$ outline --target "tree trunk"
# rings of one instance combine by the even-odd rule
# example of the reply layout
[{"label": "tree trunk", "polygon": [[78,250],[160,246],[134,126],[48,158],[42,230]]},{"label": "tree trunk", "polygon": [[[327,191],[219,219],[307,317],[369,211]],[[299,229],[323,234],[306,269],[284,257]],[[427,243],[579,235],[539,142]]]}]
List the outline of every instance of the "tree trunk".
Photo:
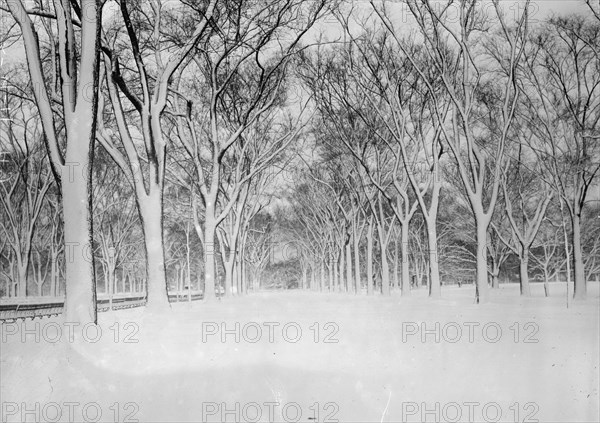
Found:
[{"label": "tree trunk", "polygon": [[16,296],[23,297],[27,297],[27,277],[29,265],[29,257],[21,258],[19,252],[17,255],[17,264],[18,274],[17,291]]},{"label": "tree trunk", "polygon": [[[66,295],[64,306],[65,321],[84,324],[97,322],[96,288],[95,280],[94,257],[92,253],[92,223],[90,179],[86,177],[80,172],[75,172],[72,176],[70,167],[64,167],[61,185],[64,226]],[[68,142],[73,148],[67,162],[80,164],[74,169],[83,169],[87,166],[91,170],[90,149],[92,142],[85,142],[90,135],[85,129],[84,119],[81,125],[81,133],[76,129],[70,129],[71,136]],[[75,127],[80,126],[70,123]]]},{"label": "tree trunk", "polygon": [[389,267],[386,250],[382,247],[381,256],[381,289],[382,295],[386,296],[390,296],[390,286],[389,271]]},{"label": "tree trunk", "polygon": [[494,289],[498,289],[499,287],[499,269],[494,269],[494,270],[492,273],[492,288]]},{"label": "tree trunk", "polygon": [[58,277],[57,272],[57,258],[58,254],[53,251],[51,253],[51,275],[50,296],[54,296],[54,297],[58,296],[57,289],[57,281]]},{"label": "tree trunk", "polygon": [[339,255],[339,259],[338,288],[338,292],[343,292],[345,288],[344,272],[345,270],[345,252],[344,247],[341,247],[340,250]]},{"label": "tree trunk", "polygon": [[544,273],[544,289],[545,297],[549,297],[550,296],[549,283],[549,276],[548,272],[547,267],[545,264],[543,269]]},{"label": "tree trunk", "polygon": [[335,262],[331,259],[330,258],[328,269],[328,274],[329,278],[328,283],[328,290],[329,292],[333,291],[334,287],[334,279],[333,270],[335,266]]},{"label": "tree trunk", "polygon": [[320,264],[320,271],[319,286],[319,290],[322,292],[324,289],[325,269],[325,264],[323,260],[322,260]]},{"label": "tree trunk", "polygon": [[147,309],[158,311],[169,308],[168,291],[166,279],[166,272],[164,252],[163,226],[162,217],[163,217],[162,190],[155,183],[150,186],[150,192],[139,204],[140,216],[142,221],[142,225],[146,250],[147,302]]},{"label": "tree trunk", "polygon": [[367,235],[367,295],[373,295],[373,287],[374,283],[373,278],[373,217],[369,221]]},{"label": "tree trunk", "polygon": [[245,267],[244,262],[240,257],[243,257],[243,252],[238,255],[236,253],[236,283],[238,295],[241,295],[245,293],[244,278]]},{"label": "tree trunk", "polygon": [[211,208],[207,207],[206,214],[206,218],[204,236],[205,236],[204,245],[205,278],[204,283],[204,301],[210,301],[216,298],[216,289],[215,254],[215,234],[216,228],[214,216],[214,212]]},{"label": "tree trunk", "polygon": [[402,269],[401,286],[401,292],[402,296],[409,296],[411,292],[410,279],[409,256],[408,252],[409,238],[409,230],[408,225],[401,225],[401,263]]},{"label": "tree trunk", "polygon": [[353,239],[354,241],[354,270],[355,274],[354,283],[354,293],[357,294],[361,291],[362,286],[361,282],[360,259],[360,239],[355,228]]},{"label": "tree trunk", "polygon": [[441,282],[439,270],[439,255],[437,243],[437,235],[436,220],[435,216],[433,216],[426,222],[427,226],[429,262],[429,273],[430,287],[429,296],[432,298],[441,298]]},{"label": "tree trunk", "polygon": [[581,242],[581,217],[578,209],[576,210],[573,216],[572,223],[572,233],[573,253],[574,271],[575,275],[574,286],[574,293],[573,298],[577,300],[584,300],[587,296],[587,285],[585,277],[585,272]]},{"label": "tree trunk", "polygon": [[486,303],[489,299],[488,274],[487,253],[487,222],[482,222],[483,218],[477,218],[477,241],[476,270],[476,299],[477,303]]},{"label": "tree trunk", "polygon": [[529,281],[528,269],[529,255],[529,248],[523,248],[521,253],[520,262],[520,291],[522,296],[530,297],[531,293]]},{"label": "tree trunk", "polygon": [[225,295],[230,296],[234,294],[234,261],[232,256],[229,260],[223,260],[225,275],[225,285],[224,287],[225,291]]},{"label": "tree trunk", "polygon": [[345,292],[349,292],[353,289],[352,272],[352,256],[351,245],[350,241],[349,241],[346,246],[346,287]]},{"label": "tree trunk", "polygon": [[302,276],[301,289],[305,290],[307,289],[308,281],[307,273],[307,269],[305,265],[303,265],[302,267],[301,265]]},{"label": "tree trunk", "polygon": [[401,252],[400,247],[400,243],[397,237],[394,243],[395,252],[394,250],[393,272],[393,289],[395,290],[399,288],[400,284],[398,272],[399,270],[399,260]]}]

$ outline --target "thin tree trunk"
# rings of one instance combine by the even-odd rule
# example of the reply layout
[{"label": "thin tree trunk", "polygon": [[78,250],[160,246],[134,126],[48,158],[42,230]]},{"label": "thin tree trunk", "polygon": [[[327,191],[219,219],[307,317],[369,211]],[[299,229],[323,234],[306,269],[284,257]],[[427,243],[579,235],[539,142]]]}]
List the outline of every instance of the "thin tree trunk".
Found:
[{"label": "thin tree trunk", "polygon": [[573,253],[574,271],[575,275],[574,292],[573,298],[577,300],[584,300],[587,296],[587,287],[581,242],[581,217],[578,209],[573,215],[572,224],[572,233]]},{"label": "thin tree trunk", "polygon": [[402,273],[401,283],[402,285],[401,292],[402,296],[410,296],[411,291],[410,280],[409,256],[408,252],[409,238],[409,230],[408,225],[401,225],[401,240],[402,246],[401,253],[402,261],[401,259]]},{"label": "thin tree trunk", "polygon": [[322,292],[324,290],[325,270],[325,262],[322,260],[321,259],[320,268],[319,288],[319,290]]},{"label": "thin tree trunk", "polygon": [[350,240],[349,240],[346,246],[346,287],[345,291],[350,292],[353,288],[354,285],[352,279],[352,257],[351,244]]},{"label": "thin tree trunk", "polygon": [[437,243],[437,230],[436,226],[437,216],[437,212],[435,215],[431,215],[429,219],[426,221],[428,238],[429,268],[430,289],[429,296],[432,298],[441,298],[441,282],[439,270],[439,255]]},{"label": "thin tree trunk", "polygon": [[328,270],[329,279],[328,284],[328,291],[331,292],[334,290],[334,285],[335,281],[334,278],[334,274],[335,262],[331,259],[329,263]]},{"label": "thin tree trunk", "polygon": [[394,250],[393,273],[393,289],[395,290],[399,288],[400,287],[399,274],[398,276],[399,266],[399,260],[401,252],[400,247],[400,243],[398,237],[396,237],[394,244]]},{"label": "thin tree trunk", "polygon": [[361,291],[362,287],[361,281],[360,260],[360,240],[355,227],[353,236],[354,244],[354,269],[355,273],[354,284],[354,293],[357,294]]},{"label": "thin tree trunk", "polygon": [[340,292],[344,291],[345,281],[344,282],[345,260],[345,253],[343,245],[340,249],[339,255],[339,259],[338,286],[338,292]]},{"label": "thin tree trunk", "polygon": [[374,287],[373,274],[373,217],[369,221],[367,235],[367,291],[367,295],[372,295]]},{"label": "thin tree trunk", "polygon": [[549,276],[548,272],[547,267],[545,264],[543,269],[544,273],[544,289],[545,297],[549,297],[550,296],[549,283]]},{"label": "thin tree trunk", "polygon": [[215,211],[207,207],[205,227],[204,236],[205,236],[204,245],[205,278],[204,283],[204,300],[209,301],[216,299],[216,294],[215,287],[216,289],[215,248],[215,242],[214,244],[216,227],[214,218],[213,216]]}]

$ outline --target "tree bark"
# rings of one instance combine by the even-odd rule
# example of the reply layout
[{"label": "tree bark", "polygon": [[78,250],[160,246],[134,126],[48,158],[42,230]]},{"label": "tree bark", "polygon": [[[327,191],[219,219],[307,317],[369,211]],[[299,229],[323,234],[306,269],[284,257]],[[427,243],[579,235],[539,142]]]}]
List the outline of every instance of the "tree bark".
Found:
[{"label": "tree bark", "polygon": [[[64,306],[65,321],[82,323],[97,323],[96,294],[94,267],[94,258],[92,252],[92,216],[90,200],[91,180],[81,177],[70,178],[68,168],[65,169],[61,185],[64,221],[65,263],[66,295]],[[91,143],[82,142],[78,144],[74,141],[69,141],[73,146],[77,146],[77,152],[67,159],[68,162],[85,164],[91,169],[91,164],[89,159]],[[73,130],[72,138],[76,138],[77,130]],[[79,125],[84,126],[83,119]]]},{"label": "tree bark", "polygon": [[427,226],[429,257],[429,273],[430,287],[429,296],[432,298],[441,298],[441,283],[439,269],[439,255],[437,243],[437,230],[436,225],[437,217],[437,213],[431,216],[426,222]]},{"label": "tree bark", "polygon": [[351,244],[350,240],[349,240],[346,246],[346,287],[345,292],[349,292],[354,289],[353,288],[354,285],[352,279],[352,257]]},{"label": "tree bark", "polygon": [[409,238],[409,229],[407,225],[401,225],[401,241],[402,245],[401,252],[401,265],[402,269],[401,286],[402,284],[401,291],[402,296],[410,296],[411,291],[410,282],[409,256],[408,252]]},{"label": "tree bark", "polygon": [[210,301],[216,299],[216,294],[215,249],[215,234],[216,228],[214,215],[214,211],[211,206],[207,206],[204,236],[204,261],[205,267],[204,290],[204,301]]},{"label": "tree bark", "polygon": [[581,241],[581,217],[579,209],[574,211],[572,222],[572,232],[573,254],[574,271],[575,275],[574,286],[574,293],[573,298],[577,300],[584,300],[587,296],[587,285],[585,275],[585,270],[583,261],[583,257]]},{"label": "tree bark", "polygon": [[345,250],[343,246],[340,248],[339,257],[339,262],[338,283],[338,292],[343,292],[345,289],[344,273],[345,269]]},{"label": "tree bark", "polygon": [[361,291],[362,287],[361,281],[360,262],[360,239],[357,233],[357,229],[355,226],[353,235],[354,247],[354,269],[355,273],[354,284],[354,293],[357,294]]},{"label": "tree bark", "polygon": [[476,299],[477,303],[486,303],[489,299],[488,274],[487,251],[487,228],[488,226],[487,222],[482,222],[483,219],[478,218],[476,219],[477,233],[477,244],[476,267]]},{"label": "tree bark", "polygon": [[142,222],[145,243],[147,264],[146,266],[147,288],[147,308],[151,310],[163,310],[169,307],[164,251],[163,225],[162,218],[162,191],[157,187],[152,187],[149,195],[142,199],[139,204],[140,217]]},{"label": "tree bark", "polygon": [[374,287],[373,288],[374,283],[373,278],[373,218],[371,218],[368,223],[367,240],[367,295],[372,295]]},{"label": "tree bark", "polygon": [[520,260],[520,291],[521,295],[527,297],[531,296],[531,292],[530,288],[528,271],[529,255],[529,248],[522,248]]}]

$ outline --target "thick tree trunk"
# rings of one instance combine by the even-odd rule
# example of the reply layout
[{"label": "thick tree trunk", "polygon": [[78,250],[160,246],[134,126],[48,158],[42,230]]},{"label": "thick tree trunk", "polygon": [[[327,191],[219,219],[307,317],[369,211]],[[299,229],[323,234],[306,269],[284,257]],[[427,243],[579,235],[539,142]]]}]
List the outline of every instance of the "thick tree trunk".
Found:
[{"label": "thick tree trunk", "polygon": [[[66,295],[64,306],[65,321],[84,324],[97,322],[96,292],[94,269],[94,258],[92,252],[92,217],[90,199],[90,180],[85,177],[83,169],[87,166],[91,169],[91,162],[89,158],[89,149],[91,142],[83,142],[83,137],[88,138],[90,134],[83,130],[83,134],[78,134],[74,129],[69,141],[73,148],[67,162],[80,164],[75,169],[80,171],[70,175],[71,167],[65,166],[61,183],[64,223],[65,263]],[[75,141],[81,141],[78,145]]]},{"label": "thick tree trunk", "polygon": [[492,282],[491,287],[494,289],[498,289],[499,287],[499,269],[494,268],[493,272],[492,273]]},{"label": "thick tree trunk", "polygon": [[409,238],[409,230],[408,225],[401,225],[401,266],[402,270],[401,285],[401,292],[402,296],[409,296],[411,292],[410,279],[409,256],[408,252]]},{"label": "thick tree trunk", "polygon": [[487,254],[487,223],[483,222],[478,218],[476,223],[477,227],[477,243],[476,266],[476,299],[477,303],[486,303],[489,299],[488,273]]},{"label": "thick tree trunk", "polygon": [[531,296],[531,292],[530,288],[528,271],[529,255],[529,248],[523,248],[520,259],[520,291],[521,295],[527,297]]},{"label": "thick tree trunk", "polygon": [[150,310],[160,311],[169,308],[168,291],[166,276],[166,270],[164,252],[163,224],[162,217],[163,219],[162,189],[158,186],[154,184],[150,186],[150,193],[139,202],[139,208],[143,231],[146,251],[147,301],[147,308]]},{"label": "thick tree trunk", "polygon": [[225,290],[225,295],[232,296],[234,293],[234,261],[232,257],[228,260],[223,260],[225,276],[225,284],[224,288]]},{"label": "thick tree trunk", "polygon": [[27,257],[23,258],[19,256],[20,254],[18,252],[17,259],[17,272],[18,276],[17,289],[16,296],[25,297],[27,296],[27,277],[29,265],[29,258]]},{"label": "thick tree trunk", "polygon": [[573,298],[577,300],[584,300],[587,296],[587,285],[585,275],[585,270],[583,261],[583,257],[581,241],[581,217],[577,209],[573,215],[572,224],[573,261],[575,277],[574,284],[574,293]]}]

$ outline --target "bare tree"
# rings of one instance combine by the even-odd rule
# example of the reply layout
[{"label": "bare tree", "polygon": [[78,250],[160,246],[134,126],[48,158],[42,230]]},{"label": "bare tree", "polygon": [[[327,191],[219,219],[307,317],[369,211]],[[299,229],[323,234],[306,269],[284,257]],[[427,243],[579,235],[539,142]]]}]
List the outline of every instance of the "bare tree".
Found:
[{"label": "bare tree", "polygon": [[[28,9],[22,0],[6,0],[10,12],[20,28],[35,100],[42,123],[44,138],[54,176],[61,189],[63,206],[65,251],[67,255],[66,266],[66,289],[65,312],[66,320],[79,323],[96,322],[96,295],[93,257],[91,253],[92,237],[90,190],[91,172],[96,125],[96,114],[98,83],[98,66],[100,19],[103,2],[92,0],[71,1],[67,0],[55,1],[53,10],[47,14],[52,17],[52,23],[32,19],[33,11]],[[54,66],[55,55],[46,56],[41,53],[40,40],[45,40],[56,53],[58,60]],[[55,69],[50,78],[45,78],[45,60],[51,61],[47,68]],[[58,114],[53,111],[58,107]]]},{"label": "bare tree", "polygon": [[38,120],[35,114],[30,108],[27,100],[5,93],[6,102],[1,103],[3,109],[12,111],[10,117],[0,120],[0,148],[3,152],[4,169],[10,176],[0,181],[0,207],[2,207],[2,219],[0,219],[0,231],[13,251],[17,278],[15,296],[26,296],[32,258],[34,237],[46,195],[52,184],[51,171],[45,160],[45,154]]},{"label": "bare tree", "polygon": [[[600,75],[597,70],[600,48],[600,21],[574,16],[552,18],[534,36],[523,65],[526,76],[523,80],[523,101],[526,107],[523,117],[534,133],[529,145],[536,153],[543,167],[545,181],[551,185],[559,197],[561,209],[565,208],[570,222],[575,279],[574,298],[584,299],[587,291],[582,246],[581,224],[582,214],[588,200],[588,194],[600,171],[600,149],[598,124],[600,120]],[[571,265],[569,257],[567,265]]]},{"label": "bare tree", "polygon": [[503,192],[504,209],[511,228],[511,236],[509,240],[502,236],[501,232],[497,232],[502,241],[506,244],[519,259],[520,265],[520,291],[522,296],[530,296],[531,292],[529,284],[529,266],[530,250],[537,236],[540,226],[546,215],[546,211],[553,196],[551,189],[543,182],[539,183],[538,173],[532,169],[528,169],[526,164],[522,163],[523,159],[522,149],[519,148],[515,163],[511,166],[509,165],[501,181]]},{"label": "bare tree", "polygon": [[[484,34],[490,30],[484,16],[477,7],[477,2],[472,0],[449,1],[440,9],[434,6],[432,1],[411,1],[406,2],[418,26],[428,58],[426,66],[435,68],[445,93],[451,100],[451,128],[441,125],[444,137],[455,160],[475,218],[478,249],[476,296],[477,302],[486,302],[488,298],[487,257],[486,249],[488,228],[495,208],[503,164],[506,140],[513,122],[519,93],[517,86],[517,67],[523,53],[527,28],[527,1],[525,11],[512,26],[507,22],[498,0],[492,1],[497,19],[498,33],[506,50],[504,67],[505,71],[501,76],[486,69],[486,57],[490,55],[482,46]],[[377,6],[371,1],[372,7],[427,86],[431,95],[436,98],[438,89],[428,82],[427,71],[423,64],[414,59],[401,40],[385,8]],[[488,108],[496,118],[494,131],[488,131],[485,137],[478,136],[483,128],[479,124],[481,108]],[[458,6],[458,21],[456,25],[448,21],[448,12],[452,6]],[[434,107],[441,122],[443,107]],[[490,79],[494,77],[494,94],[490,93]],[[493,102],[486,101],[491,97]]]},{"label": "bare tree", "polygon": [[[190,100],[181,95],[187,102],[187,112],[183,114],[186,127],[179,131],[182,142],[194,164],[197,188],[204,209],[205,299],[209,300],[215,297],[215,234],[217,228],[234,206],[243,186],[256,174],[264,170],[292,141],[303,127],[297,123],[289,125],[280,113],[275,113],[276,119],[272,115],[284,102],[288,70],[305,34],[325,12],[325,0],[308,3],[302,1],[272,0],[258,4],[232,0],[223,4],[208,37],[199,45],[194,60],[195,67],[189,67],[203,76],[202,82],[194,87],[205,95],[198,95],[193,110]],[[234,146],[239,146],[243,153],[252,148],[256,153],[248,163],[249,169],[242,169],[242,160],[236,171],[244,177],[237,178],[236,191],[231,194],[228,202],[220,201],[220,186],[225,158]],[[258,148],[259,139],[246,137],[245,133],[260,121],[274,123],[269,143]]]},{"label": "bare tree", "polygon": [[[166,159],[168,143],[164,133],[163,118],[168,105],[172,80],[190,54],[206,36],[218,1],[212,0],[190,8],[154,0],[134,4],[119,2],[119,11],[123,21],[115,21],[115,27],[109,29],[103,36],[104,57],[104,73],[118,137],[114,137],[109,128],[105,124],[105,102],[104,95],[100,98],[98,139],[124,173],[134,188],[145,238],[147,267],[148,307],[160,309],[168,306],[163,235],[163,197]],[[183,24],[178,25],[178,17]]]}]

